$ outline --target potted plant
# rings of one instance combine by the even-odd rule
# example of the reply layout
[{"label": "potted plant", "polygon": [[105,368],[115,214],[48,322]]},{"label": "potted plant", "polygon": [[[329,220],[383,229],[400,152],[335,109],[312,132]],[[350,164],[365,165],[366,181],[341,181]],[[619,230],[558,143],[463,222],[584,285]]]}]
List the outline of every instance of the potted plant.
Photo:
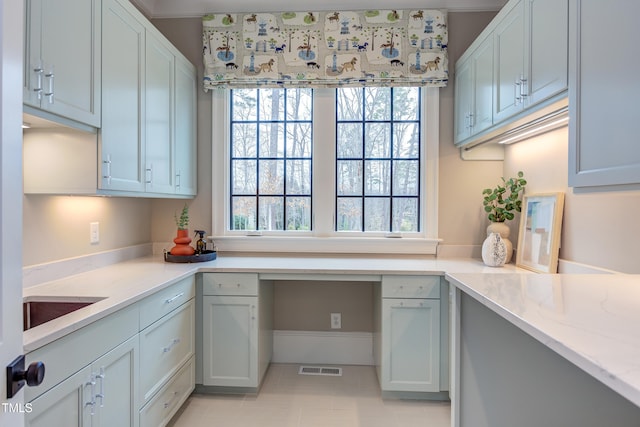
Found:
[{"label": "potted plant", "polygon": [[487,228],[487,239],[493,233],[498,233],[506,246],[506,264],[510,261],[513,250],[513,246],[509,239],[510,230],[504,221],[511,220],[515,217],[514,212],[520,212],[522,207],[522,196],[527,182],[524,178],[524,173],[519,171],[516,177],[512,177],[508,179],[501,177],[502,183],[492,189],[488,188],[483,190],[483,199],[484,211],[488,214],[488,218],[491,223]]},{"label": "potted plant", "polygon": [[518,171],[517,177],[513,177],[506,180],[502,177],[502,185],[497,185],[494,189],[488,188],[483,190],[484,199],[483,201],[484,209],[488,214],[488,219],[494,223],[513,219],[514,215],[513,211],[520,212],[522,204],[522,195],[527,182],[523,177],[524,175],[522,171]]},{"label": "potted plant", "polygon": [[189,256],[194,254],[195,252],[194,248],[189,245],[192,239],[189,236],[188,226],[189,224],[189,211],[188,206],[185,202],[180,215],[174,214],[174,218],[177,226],[177,237],[173,240],[176,245],[170,250],[170,255],[180,255]]}]

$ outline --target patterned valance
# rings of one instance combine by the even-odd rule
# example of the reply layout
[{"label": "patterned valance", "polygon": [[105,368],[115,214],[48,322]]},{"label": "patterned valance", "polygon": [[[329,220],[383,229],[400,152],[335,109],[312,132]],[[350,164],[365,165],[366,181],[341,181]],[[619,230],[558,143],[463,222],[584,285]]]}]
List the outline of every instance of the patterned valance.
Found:
[{"label": "patterned valance", "polygon": [[354,86],[446,86],[448,79],[448,60],[447,53],[448,33],[445,13],[439,10],[389,10],[213,14],[203,17],[204,88],[225,87],[229,88],[306,86],[321,87]]}]

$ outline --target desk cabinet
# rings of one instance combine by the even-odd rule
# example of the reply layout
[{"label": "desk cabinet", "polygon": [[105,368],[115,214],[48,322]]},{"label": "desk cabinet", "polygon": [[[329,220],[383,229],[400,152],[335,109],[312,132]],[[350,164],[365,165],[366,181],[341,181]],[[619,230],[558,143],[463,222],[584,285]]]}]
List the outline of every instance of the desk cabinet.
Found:
[{"label": "desk cabinet", "polygon": [[441,352],[447,348],[447,332],[442,332],[443,326],[448,329],[448,324],[442,322],[441,311],[447,312],[448,304],[445,298],[443,311],[441,304],[442,287],[440,276],[383,276],[382,283],[375,288],[374,300],[376,304],[374,314],[374,358],[382,392],[439,392],[445,390],[448,379],[443,378],[447,371],[441,368],[441,359],[446,362],[446,356]]},{"label": "desk cabinet", "polygon": [[273,288],[271,283],[264,281],[258,284],[258,274],[204,273],[203,281],[203,386],[238,387],[257,390],[271,360],[273,335],[272,330]]}]

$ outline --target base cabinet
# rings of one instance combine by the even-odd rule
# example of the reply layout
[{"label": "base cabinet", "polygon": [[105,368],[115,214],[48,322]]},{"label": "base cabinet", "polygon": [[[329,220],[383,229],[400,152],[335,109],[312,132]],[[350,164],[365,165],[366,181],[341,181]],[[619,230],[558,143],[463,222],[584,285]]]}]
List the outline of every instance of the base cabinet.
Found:
[{"label": "base cabinet", "polygon": [[383,390],[396,391],[440,392],[439,378],[439,331],[440,301],[435,299],[396,299],[384,298],[382,302],[382,349],[381,386]]},{"label": "base cabinet", "polygon": [[383,276],[382,283],[375,288],[374,327],[374,358],[382,392],[405,392],[438,393],[448,390],[448,366],[443,369],[442,362],[447,362],[448,335],[446,331],[448,324],[444,319],[443,313],[448,312],[448,298],[441,298],[441,294],[447,296],[442,288],[440,276]]},{"label": "base cabinet", "polygon": [[26,416],[25,425],[32,427],[47,427],[102,426],[106,427],[117,426],[137,426],[137,388],[136,373],[138,357],[138,339],[136,335],[108,353],[32,401],[31,406],[35,410]]},{"label": "base cabinet", "polygon": [[205,273],[203,279],[203,386],[234,387],[257,390],[271,360],[272,348],[272,314],[273,288],[272,283],[264,281],[258,284],[258,274]]}]

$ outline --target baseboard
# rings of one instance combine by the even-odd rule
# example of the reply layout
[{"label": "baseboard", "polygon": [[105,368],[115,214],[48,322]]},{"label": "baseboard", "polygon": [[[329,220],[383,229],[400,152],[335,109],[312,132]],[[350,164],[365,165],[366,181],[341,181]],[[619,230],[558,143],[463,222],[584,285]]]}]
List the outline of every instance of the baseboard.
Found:
[{"label": "baseboard", "polygon": [[373,365],[373,334],[369,332],[335,332],[313,331],[293,331],[277,330],[273,332],[274,340],[272,362],[277,363],[331,364],[344,365]]}]

